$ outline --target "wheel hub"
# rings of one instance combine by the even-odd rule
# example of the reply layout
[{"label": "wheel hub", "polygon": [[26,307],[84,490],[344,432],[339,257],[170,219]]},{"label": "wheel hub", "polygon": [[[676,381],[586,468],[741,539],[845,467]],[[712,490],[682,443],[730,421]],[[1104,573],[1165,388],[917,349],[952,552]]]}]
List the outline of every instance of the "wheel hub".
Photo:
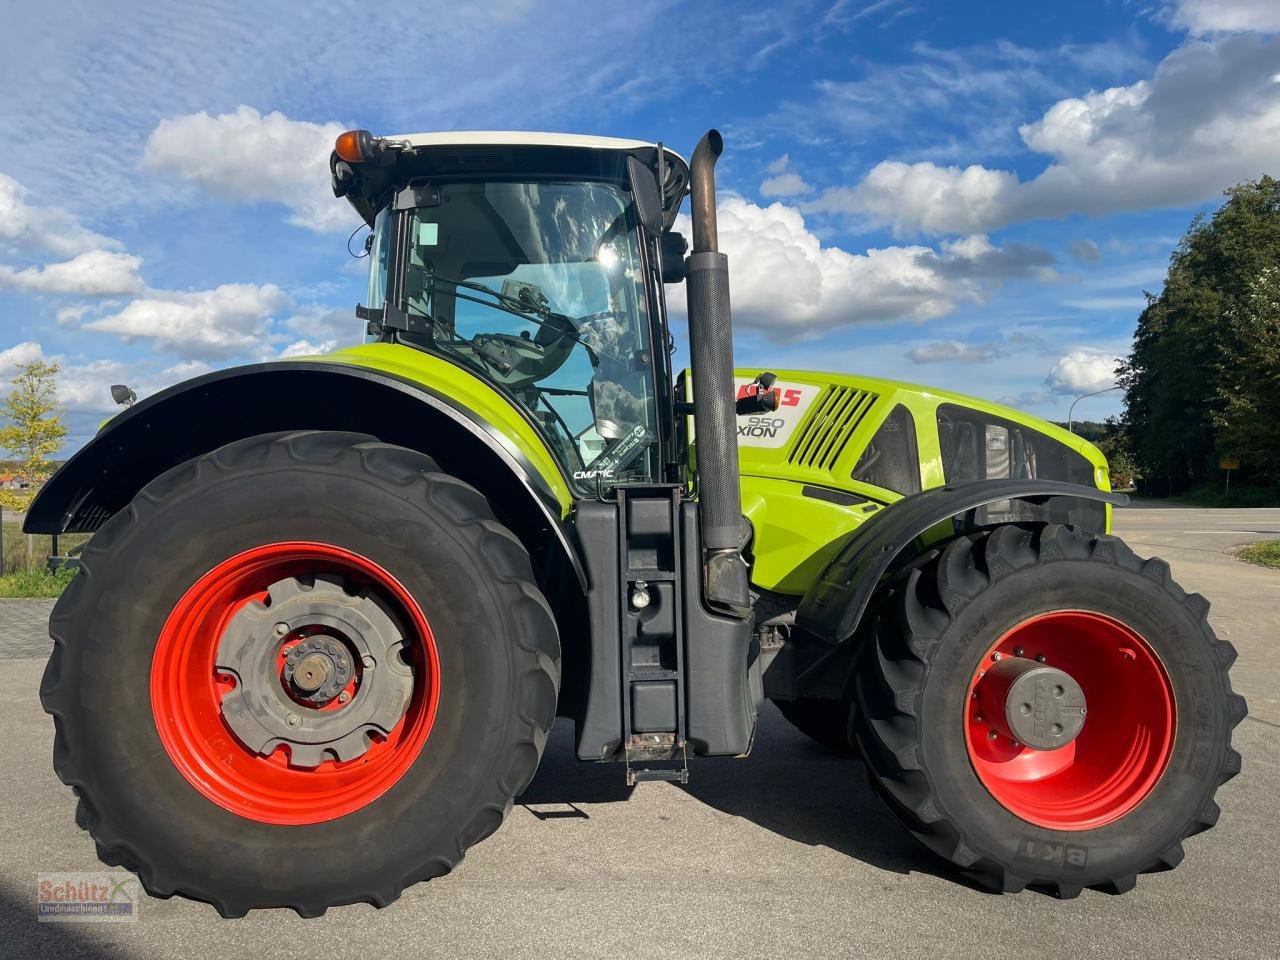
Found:
[{"label": "wheel hub", "polygon": [[991,732],[1034,750],[1047,751],[1060,749],[1073,742],[1083,729],[1087,712],[1084,692],[1079,683],[1066,671],[1025,657],[1002,657],[985,670],[975,689],[982,717],[991,724]]},{"label": "wheel hub", "polygon": [[326,760],[352,761],[367,752],[372,737],[386,737],[407,712],[413,689],[413,672],[400,656],[405,640],[400,628],[378,599],[368,593],[348,594],[338,576],[288,577],[268,586],[268,603],[250,601],[233,616],[219,641],[214,668],[234,681],[235,687],[221,701],[221,715],[236,738],[250,750],[267,757],[282,746],[288,750],[290,766],[314,769]]},{"label": "wheel hub", "polygon": [[350,647],[339,638],[331,635],[321,633],[307,636],[290,646],[286,645],[282,651],[286,655],[281,679],[292,697],[313,705],[322,705],[331,701],[356,678],[355,658]]}]

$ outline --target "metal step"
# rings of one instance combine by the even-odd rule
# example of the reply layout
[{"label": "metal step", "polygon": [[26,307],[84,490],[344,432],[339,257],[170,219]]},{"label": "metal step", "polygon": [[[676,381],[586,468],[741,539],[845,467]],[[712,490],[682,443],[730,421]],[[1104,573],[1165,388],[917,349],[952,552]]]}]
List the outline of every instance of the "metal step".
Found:
[{"label": "metal step", "polygon": [[687,785],[689,778],[687,766],[661,768],[649,767],[643,768],[627,766],[627,786],[633,786],[640,781],[658,781],[677,782]]}]

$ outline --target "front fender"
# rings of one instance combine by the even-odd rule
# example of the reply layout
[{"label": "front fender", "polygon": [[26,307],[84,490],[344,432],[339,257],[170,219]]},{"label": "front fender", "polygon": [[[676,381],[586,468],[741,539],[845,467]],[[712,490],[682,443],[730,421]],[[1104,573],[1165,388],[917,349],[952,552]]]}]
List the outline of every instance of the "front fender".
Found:
[{"label": "front fender", "polygon": [[1090,503],[1124,505],[1129,501],[1125,495],[1067,482],[1029,479],[1001,479],[938,487],[905,498],[888,506],[851,533],[806,593],[797,610],[796,623],[805,633],[833,646],[852,637],[881,578],[915,539],[939,523],[1005,500],[1028,501],[1045,520],[1089,527],[1089,511],[1081,508]]},{"label": "front fender", "polygon": [[464,402],[467,384],[441,389],[384,370],[327,360],[289,361],[234,368],[201,376],[151,396],[116,416],[47,482],[29,509],[24,529],[30,533],[94,532],[114,513],[124,508],[147,482],[179,464],[247,436],[279,431],[322,429],[360,432],[431,455],[446,469],[482,490],[533,553],[551,538],[586,588],[585,576],[565,518],[572,499],[562,476],[548,465],[546,450],[531,448],[529,439],[500,428]]}]

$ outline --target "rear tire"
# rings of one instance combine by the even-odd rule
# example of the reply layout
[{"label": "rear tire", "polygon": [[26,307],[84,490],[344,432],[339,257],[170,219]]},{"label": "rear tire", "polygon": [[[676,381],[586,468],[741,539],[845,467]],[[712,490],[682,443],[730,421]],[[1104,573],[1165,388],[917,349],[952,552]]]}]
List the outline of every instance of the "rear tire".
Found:
[{"label": "rear tire", "polygon": [[[1215,637],[1207,621],[1208,601],[1175,585],[1164,560],[1140,560],[1119,540],[1055,525],[1031,528],[1010,525],[951,542],[928,562],[905,572],[887,589],[869,623],[861,661],[855,676],[855,732],[874,786],[899,820],[925,845],[992,889],[1012,892],[1032,884],[1069,898],[1088,886],[1124,893],[1142,872],[1173,868],[1183,859],[1182,840],[1217,823],[1216,789],[1240,771],[1240,755],[1230,747],[1231,730],[1246,714],[1245,700],[1232,692],[1227,674],[1236,651]],[[1090,708],[1078,741],[1040,756],[1079,765],[1070,776],[1051,776],[1012,787],[992,778],[982,756],[991,720],[977,715],[976,681],[991,667],[999,641],[1049,616],[1068,624],[1077,611],[1104,626],[1118,656],[1098,656],[1102,680],[1081,670]],[[1159,664],[1146,674],[1164,677],[1173,707],[1168,736],[1162,741],[1162,707],[1148,700],[1139,712],[1107,707],[1106,689],[1124,691],[1113,703],[1132,699],[1147,647]],[[1111,773],[1094,763],[1118,737],[1132,738],[1133,753]],[[1065,656],[1085,640],[1052,632]],[[1000,740],[1012,749],[1000,759],[1029,750],[1014,740]],[[1098,800],[1115,795],[1110,809]],[[1127,792],[1114,783],[1134,784]]]},{"label": "rear tire", "polygon": [[[41,689],[43,707],[55,718],[55,770],[80,798],[77,821],[92,834],[102,860],[132,868],[155,897],[180,894],[209,902],[224,916],[239,916],[254,908],[289,906],[303,916],[319,916],[328,906],[362,901],[385,907],[408,885],[449,872],[468,847],[493,833],[536,770],[555,713],[560,673],[559,641],[550,608],[535,586],[528,554],[475,489],[442,472],[429,457],[358,434],[307,432],[251,437],[184,464],[151,482],[98,532],[83,553],[83,568],[55,608],[50,627],[55,644]],[[402,719],[388,734],[357,725],[362,741],[346,740],[331,754],[295,766],[294,746],[277,746],[270,755],[247,748],[226,706],[223,667],[227,630],[246,609],[273,611],[279,602],[266,586],[285,581],[308,597],[329,591],[330,603],[361,606],[387,636],[406,638],[381,650],[377,676],[399,672],[386,697]],[[366,681],[374,691],[374,657],[365,656],[363,672],[329,709],[356,708]],[[231,578],[208,594],[193,592],[225,567]],[[304,726],[323,714],[299,707]]]}]

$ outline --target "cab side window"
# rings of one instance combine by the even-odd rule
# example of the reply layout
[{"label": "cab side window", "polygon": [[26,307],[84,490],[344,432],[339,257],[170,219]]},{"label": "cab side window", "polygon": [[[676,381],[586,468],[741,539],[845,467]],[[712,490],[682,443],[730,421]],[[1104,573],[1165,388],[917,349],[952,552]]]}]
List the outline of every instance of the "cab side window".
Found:
[{"label": "cab side window", "polygon": [[873,437],[851,472],[852,479],[906,495],[920,492],[921,486],[915,423],[910,411],[900,404],[895,406]]}]

